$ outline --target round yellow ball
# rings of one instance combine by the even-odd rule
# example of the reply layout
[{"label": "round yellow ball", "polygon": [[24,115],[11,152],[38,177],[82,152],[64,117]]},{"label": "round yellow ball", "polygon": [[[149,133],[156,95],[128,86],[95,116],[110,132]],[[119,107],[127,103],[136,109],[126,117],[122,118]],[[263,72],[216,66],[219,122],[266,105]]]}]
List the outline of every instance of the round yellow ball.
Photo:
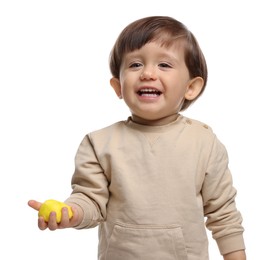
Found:
[{"label": "round yellow ball", "polygon": [[62,208],[66,207],[68,210],[69,217],[70,219],[73,215],[71,208],[71,207],[64,203],[56,200],[51,199],[47,200],[42,204],[38,213],[39,218],[40,217],[43,217],[46,222],[48,222],[51,211],[56,213],[56,219],[57,223],[59,223],[61,222],[62,212]]}]

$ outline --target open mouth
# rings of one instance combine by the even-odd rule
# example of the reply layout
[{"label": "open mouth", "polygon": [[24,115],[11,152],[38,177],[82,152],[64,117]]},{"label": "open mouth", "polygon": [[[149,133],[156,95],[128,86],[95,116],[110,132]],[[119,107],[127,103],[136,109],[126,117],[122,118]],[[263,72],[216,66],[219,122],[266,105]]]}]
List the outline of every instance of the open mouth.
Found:
[{"label": "open mouth", "polygon": [[156,97],[161,95],[162,93],[163,92],[156,90],[158,89],[144,88],[142,89],[141,89],[136,93],[140,96],[149,97]]}]

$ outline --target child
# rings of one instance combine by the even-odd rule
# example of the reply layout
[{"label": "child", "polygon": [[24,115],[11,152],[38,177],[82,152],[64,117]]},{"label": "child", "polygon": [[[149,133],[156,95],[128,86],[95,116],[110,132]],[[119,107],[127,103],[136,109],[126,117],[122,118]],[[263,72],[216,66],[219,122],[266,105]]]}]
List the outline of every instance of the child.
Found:
[{"label": "child", "polygon": [[[207,65],[201,50],[193,34],[181,23],[173,18],[162,16],[154,16],[140,19],[130,24],[122,31],[113,48],[110,57],[110,69],[113,76],[110,83],[119,98],[124,99],[131,112],[131,118],[86,135],[80,145],[75,158],[75,172],[72,178],[72,194],[65,202],[72,206],[74,216],[69,220],[67,208],[62,209],[63,216],[60,223],[56,223],[56,214],[52,212],[47,223],[41,216],[38,221],[38,225],[41,230],[73,227],[79,229],[99,226],[99,242],[98,259],[117,260],[172,260],[176,259],[201,260],[208,260],[208,244],[205,226],[211,231],[224,259],[246,259],[241,216],[235,205],[236,191],[232,185],[231,175],[228,166],[228,156],[225,148],[208,126],[198,121],[184,117],[180,113],[198,98],[204,90],[207,82]],[[29,206],[38,211],[42,203],[30,199]]]}]

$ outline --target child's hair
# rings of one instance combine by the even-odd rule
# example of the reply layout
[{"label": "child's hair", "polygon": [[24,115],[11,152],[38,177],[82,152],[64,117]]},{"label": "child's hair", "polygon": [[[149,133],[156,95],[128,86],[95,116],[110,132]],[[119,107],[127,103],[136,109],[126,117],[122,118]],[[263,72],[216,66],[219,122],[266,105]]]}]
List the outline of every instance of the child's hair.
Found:
[{"label": "child's hair", "polygon": [[[113,77],[119,78],[121,64],[125,54],[141,48],[146,44],[150,42],[159,42],[164,46],[169,46],[180,40],[184,45],[184,50],[185,62],[191,78],[199,76],[204,79],[204,85],[202,90],[195,100],[201,95],[205,88],[207,81],[207,68],[206,61],[197,41],[193,34],[189,31],[185,25],[171,17],[163,16],[151,16],[137,20],[128,25],[120,34],[116,41],[110,54],[109,66]],[[181,110],[185,110],[194,100],[185,100]]]}]

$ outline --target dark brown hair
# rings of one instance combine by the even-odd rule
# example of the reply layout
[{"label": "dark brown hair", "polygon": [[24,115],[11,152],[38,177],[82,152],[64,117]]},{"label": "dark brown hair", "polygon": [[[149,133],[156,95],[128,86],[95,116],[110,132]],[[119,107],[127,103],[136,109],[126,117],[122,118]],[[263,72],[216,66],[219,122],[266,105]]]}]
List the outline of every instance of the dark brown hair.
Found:
[{"label": "dark brown hair", "polygon": [[125,54],[126,54],[140,48],[149,42],[158,41],[164,46],[169,46],[180,41],[184,44],[185,49],[184,50],[185,62],[191,78],[200,77],[204,79],[204,85],[202,90],[195,100],[185,100],[181,110],[184,110],[202,94],[205,88],[207,81],[207,68],[206,61],[197,41],[195,37],[188,29],[185,25],[173,18],[166,16],[150,16],[135,21],[129,24],[119,35],[114,45],[110,55],[109,66],[113,77],[119,78],[121,64]]}]

